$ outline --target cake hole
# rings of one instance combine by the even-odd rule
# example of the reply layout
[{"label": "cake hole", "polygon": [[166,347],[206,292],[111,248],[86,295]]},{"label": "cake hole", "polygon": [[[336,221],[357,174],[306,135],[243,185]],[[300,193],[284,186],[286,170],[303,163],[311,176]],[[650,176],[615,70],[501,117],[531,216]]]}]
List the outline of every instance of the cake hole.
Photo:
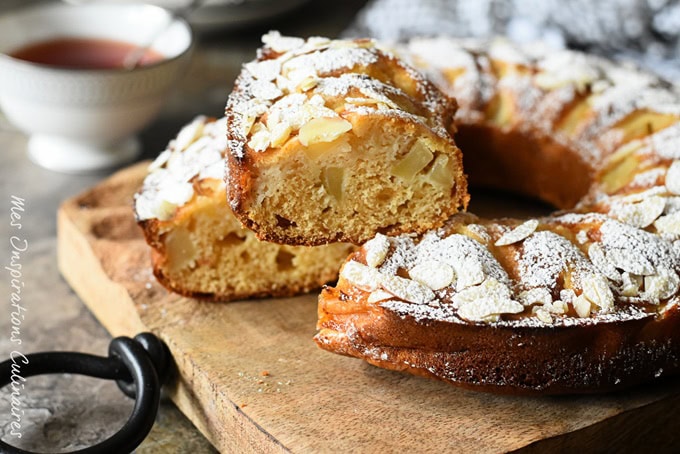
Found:
[{"label": "cake hole", "polygon": [[391,200],[394,196],[395,192],[392,188],[385,188],[379,192],[376,197],[379,202],[387,202]]},{"label": "cake hole", "polygon": [[293,269],[293,262],[295,255],[288,252],[284,250],[280,250],[277,255],[276,258],[277,267],[278,271],[287,271]]},{"label": "cake hole", "polygon": [[277,214],[275,216],[277,224],[278,227],[286,229],[287,228],[293,227],[297,227],[296,223],[288,219]]},{"label": "cake hole", "polygon": [[241,236],[234,232],[231,232],[225,236],[218,241],[220,245],[225,246],[234,246],[242,244],[246,240],[246,236]]}]

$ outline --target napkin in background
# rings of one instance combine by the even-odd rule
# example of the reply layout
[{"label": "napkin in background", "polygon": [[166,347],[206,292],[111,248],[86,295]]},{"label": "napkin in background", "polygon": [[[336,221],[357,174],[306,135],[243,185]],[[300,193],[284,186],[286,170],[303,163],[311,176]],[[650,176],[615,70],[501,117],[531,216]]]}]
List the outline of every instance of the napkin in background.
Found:
[{"label": "napkin in background", "polygon": [[367,36],[390,41],[404,40],[414,36],[426,36],[447,35],[457,37],[485,37],[504,35],[517,42],[544,41],[556,48],[574,48],[620,60],[632,60],[674,82],[680,83],[680,0],[418,0],[371,0],[359,13],[353,24],[345,31],[344,37]]}]

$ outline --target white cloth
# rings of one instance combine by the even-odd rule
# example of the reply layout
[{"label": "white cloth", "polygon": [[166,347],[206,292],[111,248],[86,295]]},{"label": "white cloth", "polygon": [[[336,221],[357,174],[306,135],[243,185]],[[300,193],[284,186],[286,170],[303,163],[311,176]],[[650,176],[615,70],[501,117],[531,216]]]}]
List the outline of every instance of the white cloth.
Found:
[{"label": "white cloth", "polygon": [[680,0],[371,0],[358,15],[344,36],[368,36],[391,41],[405,40],[413,36],[425,36],[446,35],[458,37],[487,37],[495,35],[504,35],[518,42],[543,40],[556,47],[570,47],[619,59],[630,59],[680,84]]}]

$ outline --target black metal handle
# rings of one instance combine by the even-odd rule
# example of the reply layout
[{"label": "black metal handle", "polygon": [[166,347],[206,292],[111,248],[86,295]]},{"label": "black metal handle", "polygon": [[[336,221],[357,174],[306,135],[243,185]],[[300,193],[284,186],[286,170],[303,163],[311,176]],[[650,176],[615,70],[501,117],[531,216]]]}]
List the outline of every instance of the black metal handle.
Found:
[{"label": "black metal handle", "polygon": [[[96,445],[72,452],[80,454],[117,453],[132,452],[146,437],[153,426],[158,409],[162,382],[166,379],[170,361],[170,354],[165,344],[152,333],[141,333],[133,339],[126,337],[118,337],[112,340],[109,346],[109,357],[104,357],[74,352],[45,352],[26,355],[27,363],[21,365],[21,376],[25,378],[37,375],[57,373],[73,373],[99,378],[116,380],[119,388],[128,396],[136,400],[131,416],[121,429],[109,438]],[[12,369],[13,361],[10,359],[0,364],[0,388],[12,382]],[[0,440],[0,453],[15,454],[33,454],[27,451],[14,447]]]}]

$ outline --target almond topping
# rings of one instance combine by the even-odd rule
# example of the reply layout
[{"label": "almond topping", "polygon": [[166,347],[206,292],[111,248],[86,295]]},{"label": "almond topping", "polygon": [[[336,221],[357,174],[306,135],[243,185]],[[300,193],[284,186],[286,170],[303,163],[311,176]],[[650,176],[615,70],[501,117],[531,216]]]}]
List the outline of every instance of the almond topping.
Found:
[{"label": "almond topping", "polygon": [[424,262],[418,264],[409,270],[409,276],[414,280],[428,287],[433,290],[439,290],[448,286],[452,283],[455,277],[454,271],[452,267],[439,261],[432,260]]},{"label": "almond topping", "polygon": [[657,231],[658,232],[663,234],[680,235],[680,211],[660,217],[653,223]]},{"label": "almond topping", "polygon": [[588,278],[586,278],[583,284],[583,294],[590,302],[599,307],[601,312],[610,312],[614,306],[614,297],[606,279],[603,275],[593,274]]},{"label": "almond topping", "polygon": [[518,313],[524,311],[524,306],[518,302],[511,299],[511,293],[509,288],[504,284],[493,278],[488,278],[481,285],[467,288],[455,295],[453,299],[454,304],[458,305],[458,315],[466,320],[477,321],[497,320],[499,315],[509,313]]},{"label": "almond topping", "polygon": [[524,292],[520,293],[519,298],[523,305],[530,306],[534,304],[550,305],[553,301],[551,292],[546,288],[538,287],[540,288],[534,288]]},{"label": "almond topping", "polygon": [[572,304],[578,316],[582,318],[586,318],[590,316],[591,306],[591,302],[583,295],[578,295],[574,300]]},{"label": "almond topping", "polygon": [[652,303],[657,304],[662,300],[668,299],[675,294],[680,286],[680,280],[676,272],[672,270],[661,270],[658,274],[650,276],[645,276],[644,280],[645,290],[645,295]]},{"label": "almond topping", "polygon": [[535,231],[539,224],[539,221],[535,219],[531,219],[518,226],[511,231],[507,232],[498,239],[495,244],[497,246],[505,246],[513,244],[522,241],[532,234]]},{"label": "almond topping", "polygon": [[269,146],[271,142],[269,130],[261,123],[256,123],[252,129],[252,133],[251,138],[248,143],[248,146],[252,149],[257,152],[261,152],[266,150]]},{"label": "almond topping", "polygon": [[382,234],[378,233],[375,237],[364,244],[363,248],[365,252],[365,259],[369,267],[375,268],[381,265],[384,261],[388,253],[390,247],[390,243],[388,237]]},{"label": "almond topping", "polygon": [[365,291],[375,291],[380,287],[380,283],[382,279],[380,272],[375,269],[352,260],[346,263],[343,267],[340,276],[357,287]]},{"label": "almond topping", "polygon": [[373,303],[382,301],[393,298],[392,294],[380,289],[374,291],[368,296],[367,301],[369,303]]},{"label": "almond topping", "polygon": [[405,301],[418,304],[425,304],[434,299],[435,296],[432,290],[417,282],[412,280],[390,275],[382,275],[382,288],[397,297]]},{"label": "almond topping", "polygon": [[611,215],[620,221],[638,228],[644,228],[652,224],[663,212],[665,208],[666,202],[664,197],[656,196],[648,197],[637,203],[620,203],[612,206]]},{"label": "almond topping", "polygon": [[676,195],[680,195],[680,160],[675,160],[668,169],[665,180],[665,184],[668,191]]},{"label": "almond topping", "polygon": [[332,118],[324,117],[312,119],[303,125],[300,129],[298,138],[304,147],[309,144],[321,142],[330,142],[346,132],[352,129],[352,124],[348,121],[339,117]]},{"label": "almond topping", "polygon": [[622,273],[622,278],[621,295],[628,297],[635,297],[640,294],[640,290],[644,281],[642,276],[627,272]]},{"label": "almond topping", "polygon": [[617,282],[621,282],[621,275],[612,262],[607,259],[602,246],[598,243],[592,243],[588,249],[588,256],[597,270],[613,281]]}]

